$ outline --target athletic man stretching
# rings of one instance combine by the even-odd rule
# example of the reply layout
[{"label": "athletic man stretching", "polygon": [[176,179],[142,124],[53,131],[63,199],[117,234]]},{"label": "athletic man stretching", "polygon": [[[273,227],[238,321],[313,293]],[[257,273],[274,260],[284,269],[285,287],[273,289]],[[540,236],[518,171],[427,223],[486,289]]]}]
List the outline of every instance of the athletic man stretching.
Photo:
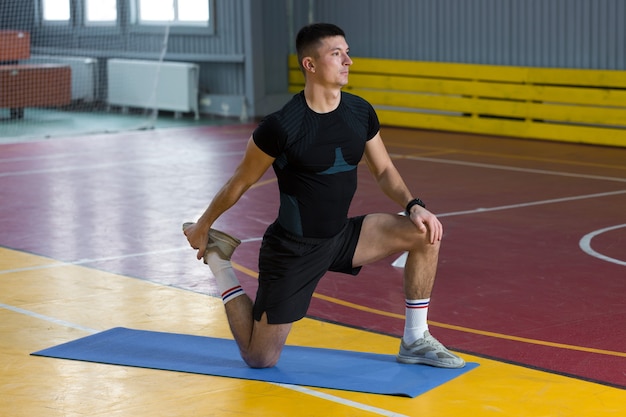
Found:
[{"label": "athletic man stretching", "polygon": [[[374,109],[362,98],[340,91],[347,81],[351,61],[344,31],[332,24],[312,24],[301,29],[296,40],[298,59],[306,81],[304,90],[295,96],[279,111],[265,118],[253,132],[242,160],[228,182],[221,188],[197,223],[186,223],[183,230],[190,244],[211,268],[221,292],[231,330],[245,362],[255,368],[272,367],[277,363],[293,322],[304,318],[317,283],[328,270],[356,275],[362,266],[399,252],[408,251],[404,274],[404,289],[406,300],[406,324],[397,360],[404,363],[417,363],[450,368],[464,367],[465,361],[449,351],[429,334],[427,322],[427,312],[436,272],[440,242],[443,232],[441,223],[408,189],[391,160],[381,139],[378,120]],[[250,187],[259,180],[270,166],[274,168],[280,193],[280,206],[277,219],[265,232],[259,255],[259,287],[254,303],[243,291],[230,263],[230,257],[240,241],[211,227],[218,217],[235,204]],[[357,167],[363,156],[370,171],[385,194],[406,211],[407,216],[387,213],[346,218],[357,184]]]}]

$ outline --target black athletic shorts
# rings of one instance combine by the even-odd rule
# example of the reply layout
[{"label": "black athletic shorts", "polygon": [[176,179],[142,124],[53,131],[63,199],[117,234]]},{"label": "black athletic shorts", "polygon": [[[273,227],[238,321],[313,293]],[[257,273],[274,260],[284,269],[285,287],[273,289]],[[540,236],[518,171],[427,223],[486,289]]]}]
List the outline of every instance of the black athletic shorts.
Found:
[{"label": "black athletic shorts", "polygon": [[291,234],[276,222],[269,226],[263,238],[259,258],[259,285],[253,311],[255,320],[259,321],[263,313],[267,313],[268,323],[279,324],[295,322],[306,315],[313,293],[319,281],[327,271],[331,271],[355,275],[359,273],[361,267],[353,268],[352,261],[359,238],[364,216],[349,218],[342,230],[336,236],[329,238],[304,238]]}]

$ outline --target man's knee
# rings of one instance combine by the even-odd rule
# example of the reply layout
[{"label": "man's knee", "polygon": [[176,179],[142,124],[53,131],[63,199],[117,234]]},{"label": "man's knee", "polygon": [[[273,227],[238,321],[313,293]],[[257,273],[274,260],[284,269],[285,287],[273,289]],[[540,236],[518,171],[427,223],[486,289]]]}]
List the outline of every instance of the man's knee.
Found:
[{"label": "man's knee", "polygon": [[269,368],[274,367],[277,363],[280,357],[280,352],[273,352],[263,351],[261,352],[248,352],[246,353],[242,352],[242,358],[249,367],[254,368]]},{"label": "man's knee", "polygon": [[430,236],[428,232],[424,233],[416,229],[416,231],[412,237],[412,248],[422,252],[438,253],[440,248],[441,242],[437,240],[434,242],[430,242]]},{"label": "man's knee", "polygon": [[275,366],[279,359],[286,340],[291,328],[291,323],[283,324],[268,324],[267,314],[263,313],[260,321],[255,321],[252,337],[248,345],[244,348],[240,348],[241,356],[248,366],[255,368],[269,368]]}]

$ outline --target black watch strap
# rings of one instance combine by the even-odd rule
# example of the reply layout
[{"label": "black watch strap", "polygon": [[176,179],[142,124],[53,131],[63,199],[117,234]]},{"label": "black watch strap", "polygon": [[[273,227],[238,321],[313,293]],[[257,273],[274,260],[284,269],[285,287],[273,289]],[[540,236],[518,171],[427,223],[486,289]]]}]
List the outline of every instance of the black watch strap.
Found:
[{"label": "black watch strap", "polygon": [[405,209],[405,213],[408,217],[410,215],[410,211],[413,206],[418,205],[424,208],[426,208],[426,206],[424,202],[420,199],[419,198],[415,198],[408,203]]}]

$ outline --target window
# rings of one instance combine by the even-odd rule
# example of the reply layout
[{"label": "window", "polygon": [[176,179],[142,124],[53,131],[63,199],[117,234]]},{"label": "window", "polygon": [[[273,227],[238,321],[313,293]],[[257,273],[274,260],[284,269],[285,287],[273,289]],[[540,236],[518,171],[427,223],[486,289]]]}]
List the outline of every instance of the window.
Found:
[{"label": "window", "polygon": [[70,18],[70,0],[42,0],[41,4],[42,10],[42,18],[44,22],[69,22]]},{"label": "window", "polygon": [[[190,31],[206,30],[213,31],[213,0],[35,0],[38,19],[42,23],[60,27],[100,26],[104,25],[113,26],[124,26],[129,24],[137,27],[139,31],[147,30],[152,31],[151,27],[169,25],[176,26],[178,31]],[[120,16],[120,12],[126,10],[126,6],[130,7],[128,13],[124,12]]]},{"label": "window", "polygon": [[90,24],[116,23],[117,19],[117,0],[85,0],[85,23]]},{"label": "window", "polygon": [[209,0],[137,0],[138,4],[138,24],[161,25],[167,23],[178,25],[184,25],[209,26]]}]

